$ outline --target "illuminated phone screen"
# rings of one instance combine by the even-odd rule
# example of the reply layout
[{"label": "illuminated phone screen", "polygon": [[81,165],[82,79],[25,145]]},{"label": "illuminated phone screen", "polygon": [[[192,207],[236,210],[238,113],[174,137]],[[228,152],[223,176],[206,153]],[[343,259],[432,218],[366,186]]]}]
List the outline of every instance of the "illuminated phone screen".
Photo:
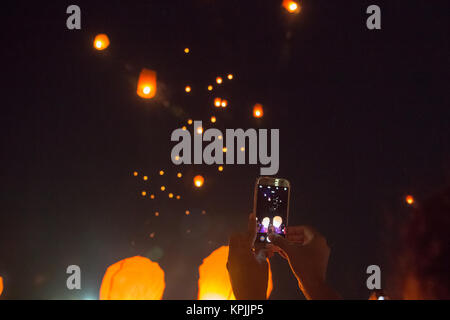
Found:
[{"label": "illuminated phone screen", "polygon": [[257,229],[257,237],[256,241],[261,242],[270,242],[267,238],[269,232],[278,234],[282,236],[286,236],[286,229],[288,213],[289,188],[285,187],[257,184],[256,207]]}]

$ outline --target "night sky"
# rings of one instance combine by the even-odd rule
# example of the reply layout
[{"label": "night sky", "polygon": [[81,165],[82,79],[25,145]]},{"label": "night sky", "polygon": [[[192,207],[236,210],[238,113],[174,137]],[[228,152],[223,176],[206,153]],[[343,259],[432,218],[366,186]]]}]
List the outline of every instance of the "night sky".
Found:
[{"label": "night sky", "polygon": [[[280,169],[277,175],[291,181],[290,225],[312,224],[328,238],[332,250],[327,279],[346,298],[368,299],[366,267],[372,264],[381,265],[383,286],[389,288],[388,275],[392,276],[398,225],[411,213],[403,198],[412,193],[418,202],[450,181],[449,36],[448,1],[365,1],[303,0],[301,14],[291,15],[281,8],[281,1],[246,0],[142,1],[15,1],[2,9],[2,112],[0,128],[2,144],[0,238],[0,274],[6,283],[2,299],[66,299],[97,298],[103,274],[108,266],[124,258],[140,254],[160,263],[165,272],[166,288],[163,299],[196,299],[199,264],[215,249],[227,243],[229,233],[244,226],[253,204],[253,189],[261,165],[228,165],[219,173],[216,165],[173,165],[170,159],[170,132],[186,124],[187,119],[203,120],[206,128],[211,114],[217,116],[216,128],[280,128]],[[274,276],[272,299],[304,299],[284,259],[276,256],[271,263]],[[144,100],[136,95],[137,78],[142,67],[158,72],[158,99]],[[66,287],[66,267],[74,263],[82,267],[82,291],[69,291]],[[382,9],[382,30],[371,31],[366,28],[366,7],[377,3]],[[66,29],[66,9],[71,3],[81,6],[82,30]],[[157,191],[155,200],[140,196],[142,190],[157,190],[162,184],[183,197],[176,201]],[[104,51],[95,51],[91,44],[97,33],[107,33],[112,44]],[[219,75],[225,78],[229,72],[235,76],[210,93],[205,88]],[[218,95],[230,101],[226,110],[215,110],[212,101]],[[264,105],[264,118],[254,120],[251,109],[256,102]],[[197,173],[206,177],[203,188],[194,188],[191,180]],[[193,87],[190,95],[184,92],[185,85]],[[142,180],[141,173],[151,177],[148,182]],[[182,179],[175,177],[180,170]]]}]

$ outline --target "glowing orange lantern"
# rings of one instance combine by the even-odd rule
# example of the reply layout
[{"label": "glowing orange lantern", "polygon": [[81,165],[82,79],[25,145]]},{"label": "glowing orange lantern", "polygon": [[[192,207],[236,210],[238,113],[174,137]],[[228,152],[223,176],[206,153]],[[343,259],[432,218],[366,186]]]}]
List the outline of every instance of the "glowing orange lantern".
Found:
[{"label": "glowing orange lantern", "polygon": [[187,55],[190,51],[190,49],[189,48],[185,48],[184,51]]},{"label": "glowing orange lantern", "polygon": [[134,177],[135,176],[138,176],[138,172],[134,171],[136,172],[133,172]]},{"label": "glowing orange lantern", "polygon": [[93,44],[95,49],[100,51],[106,49],[109,45],[110,44],[108,36],[105,34],[98,34],[95,38]]},{"label": "glowing orange lantern", "polygon": [[299,13],[301,9],[300,6],[300,5],[297,1],[291,0],[283,0],[282,5],[289,13]]},{"label": "glowing orange lantern", "polygon": [[414,202],[415,201],[413,196],[409,195],[407,196],[406,196],[405,200],[408,205],[412,205]]},{"label": "glowing orange lantern", "polygon": [[200,175],[198,175],[194,177],[194,185],[197,187],[201,187],[204,183],[204,178]]},{"label": "glowing orange lantern", "polygon": [[3,289],[3,279],[4,278],[0,277],[0,297],[2,295]]},{"label": "glowing orange lantern", "polygon": [[154,262],[147,258],[139,256],[135,256],[120,261],[108,267],[102,281],[100,292],[100,300],[161,300],[164,292],[165,287],[164,272],[161,268],[158,263]]},{"label": "glowing orange lantern", "polygon": [[263,108],[261,104],[255,104],[253,108],[253,116],[256,118],[261,118],[263,115]]},{"label": "glowing orange lantern", "polygon": [[218,171],[222,172],[223,170],[223,166],[219,166],[218,169]]},{"label": "glowing orange lantern", "polygon": [[211,85],[210,85],[207,87],[208,91],[212,91],[213,90],[213,86]]},{"label": "glowing orange lantern", "polygon": [[232,74],[228,74],[227,78],[230,80],[234,79],[233,78],[233,75]]},{"label": "glowing orange lantern", "polygon": [[157,76],[155,71],[143,68],[141,72],[139,77],[137,89],[137,94],[141,97],[147,99],[153,98],[156,94],[157,86]]},{"label": "glowing orange lantern", "polygon": [[[228,246],[223,246],[213,251],[207,258],[205,258],[199,268],[198,295],[198,300],[236,300],[232,290],[228,272],[226,265],[228,257],[228,253],[229,249]],[[269,275],[267,293],[267,298],[269,297],[273,288],[272,275],[269,264]]]},{"label": "glowing orange lantern", "polygon": [[185,90],[187,93],[191,92],[191,87],[190,86],[186,86],[185,89]]},{"label": "glowing orange lantern", "polygon": [[214,116],[211,117],[211,122],[214,123],[216,122],[216,117]]},{"label": "glowing orange lantern", "polygon": [[216,79],[216,83],[219,84],[220,84],[224,81],[223,80],[221,77],[217,77]]},{"label": "glowing orange lantern", "polygon": [[215,107],[219,107],[221,106],[221,102],[222,102],[221,98],[216,98],[215,97],[214,102]]},{"label": "glowing orange lantern", "polygon": [[221,107],[226,107],[228,105],[228,101],[224,99],[224,100],[221,101]]}]

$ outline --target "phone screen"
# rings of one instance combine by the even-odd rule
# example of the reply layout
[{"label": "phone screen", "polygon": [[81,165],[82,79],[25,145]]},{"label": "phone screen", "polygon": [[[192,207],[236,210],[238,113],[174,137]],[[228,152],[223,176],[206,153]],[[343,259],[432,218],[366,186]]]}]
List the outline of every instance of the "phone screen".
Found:
[{"label": "phone screen", "polygon": [[267,237],[269,233],[275,233],[285,237],[286,233],[286,229],[288,216],[289,187],[284,187],[271,185],[257,184],[256,189],[256,203],[257,233],[256,242],[270,242]]}]

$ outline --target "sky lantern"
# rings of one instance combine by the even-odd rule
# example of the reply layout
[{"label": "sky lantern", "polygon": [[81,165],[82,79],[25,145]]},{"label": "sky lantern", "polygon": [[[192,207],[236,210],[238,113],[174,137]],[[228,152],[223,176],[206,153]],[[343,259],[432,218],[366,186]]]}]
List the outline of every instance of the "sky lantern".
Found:
[{"label": "sky lantern", "polygon": [[190,49],[189,48],[185,48],[184,51],[187,55],[190,51]]},{"label": "sky lantern", "polygon": [[224,99],[224,100],[221,101],[221,107],[227,107],[228,103],[228,101]]},{"label": "sky lantern", "polygon": [[263,115],[263,109],[262,105],[258,103],[259,104],[255,104],[253,108],[253,116],[256,118],[261,118]]},{"label": "sky lantern", "polygon": [[137,88],[137,94],[141,97],[145,99],[149,99],[153,98],[156,94],[157,86],[157,76],[155,71],[143,68],[141,72],[139,78]]},{"label": "sky lantern", "polygon": [[108,268],[103,278],[100,290],[100,300],[162,300],[165,287],[164,272],[161,268],[158,263],[154,262],[147,258],[139,256],[135,256],[117,262]]},{"label": "sky lantern", "polygon": [[216,79],[216,83],[219,84],[220,84],[224,81],[223,80],[221,77],[217,77]]},{"label": "sky lantern", "polygon": [[[229,249],[228,246],[223,246],[213,251],[207,258],[206,256],[199,268],[198,295],[198,300],[236,300],[232,290],[228,272],[226,265],[228,257],[228,253]],[[269,297],[273,287],[271,270],[269,264],[269,277],[268,282],[267,297]]]},{"label": "sky lantern", "polygon": [[219,166],[218,169],[218,171],[222,172],[223,170],[223,166]]},{"label": "sky lantern", "polygon": [[227,77],[230,81],[231,80],[233,79],[233,74],[228,74]]},{"label": "sky lantern", "polygon": [[93,44],[95,49],[100,51],[105,49],[109,46],[110,42],[108,36],[105,34],[98,34],[95,38]]},{"label": "sky lantern", "polygon": [[134,171],[133,174],[134,176],[138,176],[138,172],[136,171]]},{"label": "sky lantern", "polygon": [[289,13],[299,13],[301,9],[299,2],[295,0],[283,0],[282,5]]},{"label": "sky lantern", "polygon": [[216,98],[215,97],[214,102],[215,107],[220,107],[222,102],[221,98]]},{"label": "sky lantern", "polygon": [[177,175],[178,178],[181,178],[182,177],[182,173],[180,172],[178,172]]},{"label": "sky lantern", "polygon": [[166,187],[165,186],[161,186],[160,190],[163,191],[167,190],[166,189]]},{"label": "sky lantern", "polygon": [[214,116],[211,117],[211,122],[214,123],[216,122],[216,117]]},{"label": "sky lantern", "polygon": [[410,205],[414,204],[415,201],[413,196],[411,195],[407,195],[405,199],[405,200],[408,205]]},{"label": "sky lantern", "polygon": [[199,188],[204,184],[204,180],[203,176],[199,175],[198,175],[194,177],[193,182],[194,180],[194,185]]},{"label": "sky lantern", "polygon": [[187,93],[191,92],[191,87],[190,86],[186,86],[185,89],[185,90]]},{"label": "sky lantern", "polygon": [[207,91],[212,91],[213,90],[213,86],[212,85],[208,85],[207,89],[209,90]]}]

